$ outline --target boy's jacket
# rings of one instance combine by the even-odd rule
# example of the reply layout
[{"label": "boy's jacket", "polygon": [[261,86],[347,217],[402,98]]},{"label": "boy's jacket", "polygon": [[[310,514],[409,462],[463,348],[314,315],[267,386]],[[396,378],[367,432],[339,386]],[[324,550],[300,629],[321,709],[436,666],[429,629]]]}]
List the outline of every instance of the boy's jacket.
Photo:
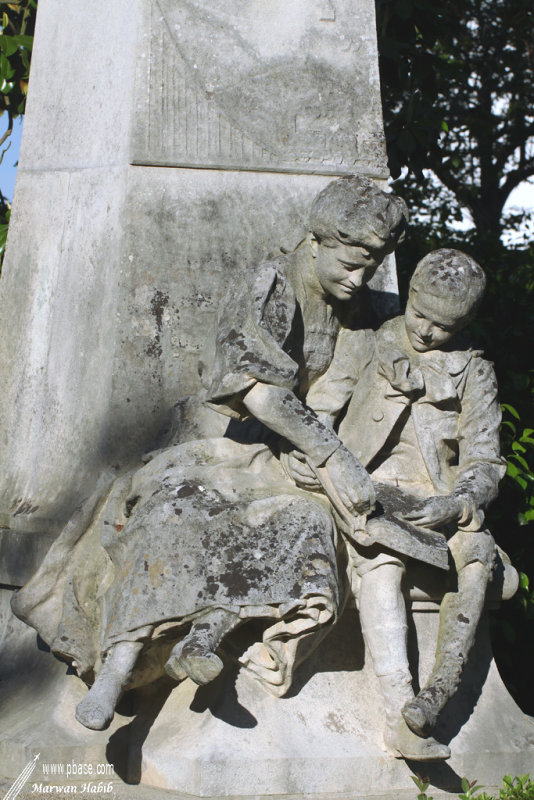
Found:
[{"label": "boy's jacket", "polygon": [[498,432],[501,418],[495,375],[491,364],[457,336],[443,349],[416,354],[408,343],[402,316],[386,322],[377,332],[366,330],[341,332],[331,367],[311,388],[306,401],[320,416],[333,422],[348,402],[346,413],[339,427],[339,435],[346,447],[354,453],[364,466],[368,466],[385,444],[403,410],[410,406],[419,447],[436,494],[448,494],[456,490],[469,498],[473,517],[484,517],[480,513],[496,496],[498,483],[506,469],[504,460],[500,456]]}]

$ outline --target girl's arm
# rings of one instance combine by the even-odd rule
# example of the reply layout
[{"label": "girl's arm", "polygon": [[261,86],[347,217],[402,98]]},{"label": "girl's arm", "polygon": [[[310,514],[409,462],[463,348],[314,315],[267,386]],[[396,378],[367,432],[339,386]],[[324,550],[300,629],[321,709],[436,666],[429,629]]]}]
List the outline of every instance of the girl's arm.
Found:
[{"label": "girl's arm", "polygon": [[368,474],[361,464],[343,445],[333,430],[320,422],[314,412],[304,406],[292,392],[279,387],[257,382],[244,397],[243,402],[250,413],[278,434],[283,436],[305,455],[315,467],[325,467],[329,477],[343,503],[351,513],[365,513],[370,511],[374,505],[375,498],[372,484]]}]

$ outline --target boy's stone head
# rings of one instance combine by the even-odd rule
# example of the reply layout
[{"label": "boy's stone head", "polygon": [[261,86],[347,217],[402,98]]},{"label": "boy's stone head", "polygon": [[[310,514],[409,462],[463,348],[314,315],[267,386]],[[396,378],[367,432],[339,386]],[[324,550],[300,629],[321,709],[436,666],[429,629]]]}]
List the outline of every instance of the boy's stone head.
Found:
[{"label": "boy's stone head", "polygon": [[323,288],[327,293],[340,300],[347,300],[372,277],[377,267],[403,237],[408,217],[407,207],[402,199],[379,189],[371,180],[358,176],[339,179],[329,184],[318,195],[312,205],[309,226],[313,235],[312,248],[317,276]]},{"label": "boy's stone head", "polygon": [[461,251],[450,249],[439,249],[424,257],[418,264],[410,282],[410,292],[405,314],[406,331],[411,345],[416,351],[421,352],[440,348],[473,317],[483,296],[486,282],[485,274],[479,264]]}]

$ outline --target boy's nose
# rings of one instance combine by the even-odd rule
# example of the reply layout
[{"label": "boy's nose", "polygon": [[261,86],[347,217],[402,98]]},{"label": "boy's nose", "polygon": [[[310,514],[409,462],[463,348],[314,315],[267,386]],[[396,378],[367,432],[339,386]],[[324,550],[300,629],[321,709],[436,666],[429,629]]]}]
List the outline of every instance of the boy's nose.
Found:
[{"label": "boy's nose", "polygon": [[422,339],[426,340],[430,340],[432,337],[431,325],[427,322],[422,322],[419,329],[419,334]]}]

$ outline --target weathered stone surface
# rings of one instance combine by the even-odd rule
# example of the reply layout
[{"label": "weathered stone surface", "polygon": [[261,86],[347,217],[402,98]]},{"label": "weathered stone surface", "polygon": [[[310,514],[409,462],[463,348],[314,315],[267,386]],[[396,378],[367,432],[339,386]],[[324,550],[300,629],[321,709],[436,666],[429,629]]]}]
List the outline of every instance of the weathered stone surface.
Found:
[{"label": "weathered stone surface", "polygon": [[[59,5],[53,0],[44,0],[39,7],[35,43],[32,55],[32,75],[25,117],[19,169],[19,175],[27,171],[84,170],[122,166],[127,161],[130,145],[129,133],[132,116],[131,86],[136,56],[136,37],[143,20],[140,0],[110,4],[102,0],[95,0],[90,10],[84,0],[75,0]],[[109,190],[106,186],[99,196],[104,208]],[[22,212],[26,202],[21,201],[14,216]],[[43,207],[50,213],[55,205],[51,202]],[[102,25],[90,24],[96,14]],[[49,232],[54,233],[55,224]]]},{"label": "weathered stone surface", "polygon": [[345,0],[298,0],[242,3],[237,0],[195,1],[160,0],[146,3],[136,87],[137,111],[133,144],[133,163],[328,174],[333,175],[356,172],[386,178],[373,4]]},{"label": "weathered stone surface", "polygon": [[[344,555],[337,553],[337,537],[328,502],[289,481],[278,457],[277,434],[321,466],[354,508],[369,509],[374,495],[370,478],[333,432],[301,404],[308,387],[328,368],[341,325],[360,326],[366,311],[357,298],[406,229],[406,204],[360,176],[330,182],[313,201],[305,239],[295,251],[256,267],[242,269],[240,285],[229,290],[220,307],[212,359],[203,380],[209,404],[234,420],[236,432],[218,440],[209,429],[207,438],[161,449],[146,465],[116,479],[111,486],[73,515],[31,581],[13,598],[14,613],[34,627],[53,651],[70,660],[80,676],[95,681],[76,712],[78,720],[94,730],[107,727],[123,689],[155,678],[137,677],[149,649],[164,649],[165,670],[178,681],[188,675],[201,684],[214,679],[222,667],[216,648],[233,629],[252,618],[274,621],[263,633],[264,645],[282,673],[276,693],[288,691],[299,645],[330,621],[345,604]],[[160,293],[152,313],[156,319],[155,342],[143,351],[144,358],[161,354],[160,338],[165,296]],[[251,438],[246,420],[255,416],[261,435]]]},{"label": "weathered stone surface", "polygon": [[[113,261],[118,257],[121,235],[118,221],[123,183],[120,170],[95,169],[84,172],[44,172],[36,174],[22,171],[17,180],[16,202],[21,214],[14,214],[14,227],[10,245],[14,258],[8,262],[0,292],[5,311],[6,334],[0,346],[3,368],[11,375],[4,388],[1,412],[4,435],[0,446],[2,462],[6,467],[2,482],[1,522],[5,526],[34,533],[59,531],[66,517],[94,481],[105,462],[106,443],[112,375],[117,296]],[[100,191],[108,194],[104,203]],[[43,215],[43,208],[50,208],[49,214]]]},{"label": "weathered stone surface", "polygon": [[[247,26],[253,7],[242,7],[234,32],[227,20],[232,8],[197,4],[144,2],[91,6],[77,0],[66,9],[46,0],[40,6],[33,68],[13,214],[0,294],[4,311],[0,356],[7,375],[0,411],[3,434],[0,456],[5,468],[0,495],[0,525],[32,532],[57,533],[75,506],[92,489],[102,467],[132,463],[151,445],[172,404],[198,388],[198,359],[205,340],[212,334],[216,304],[239,269],[295,247],[304,234],[307,205],[328,179],[301,174],[308,171],[342,175],[350,166],[386,176],[381,132],[373,3],[294,3],[291,16],[283,6],[254,7],[255,30]],[[323,125],[339,126],[340,145],[331,145],[329,166],[309,169],[292,162],[304,152],[297,143],[264,164],[267,173],[241,171],[252,167],[245,148],[231,146],[230,170],[134,168],[130,162],[176,164],[212,167],[218,164],[201,146],[209,124],[190,97],[195,76],[183,98],[173,60],[182,58],[166,23],[202,26],[217,11],[227,21],[219,30],[223,42],[213,44],[226,74],[227,60],[242,63],[226,41],[226,36],[246,36],[238,27],[245,25],[261,50],[258,31],[278,30],[291,101],[285,107],[269,95],[263,112],[280,144],[286,138],[287,109],[303,103],[304,115],[318,114],[320,142],[329,133]],[[291,81],[290,51],[294,52],[295,66],[308,63],[310,80],[323,63],[340,78],[330,96],[343,119],[338,124],[326,97],[309,102],[298,94],[303,80]],[[395,310],[396,288],[393,261],[374,280],[386,293],[382,307]],[[240,108],[251,119],[240,96],[231,97],[229,84],[216,102]],[[346,127],[357,113],[360,150],[347,152],[354,131]],[[174,148],[188,142],[187,158],[161,156],[161,148]],[[354,79],[355,58],[367,82],[363,93]],[[97,33],[93,24],[94,14],[107,22]],[[348,101],[338,102],[348,83],[352,90]],[[299,49],[288,47],[299,29]],[[169,109],[177,97],[176,119]],[[345,41],[331,52],[331,41]],[[270,77],[263,88],[275,91]]]},{"label": "weathered stone surface", "polygon": [[[386,708],[386,742],[392,752],[408,759],[433,760],[448,758],[450,753],[430,737],[462,681],[463,668],[470,655],[495,563],[496,545],[484,524],[484,510],[495,497],[506,466],[500,455],[499,428],[501,417],[493,368],[460,332],[475,314],[487,281],[480,265],[460,251],[444,249],[431,252],[418,263],[410,282],[409,297],[404,315],[386,322],[376,331],[341,331],[331,366],[311,387],[307,400],[323,419],[333,422],[346,407],[339,429],[341,439],[369,471],[377,485],[378,503],[366,527],[373,546],[368,546],[365,536],[352,536],[351,564],[360,581],[356,589],[365,640],[379,677]],[[396,515],[410,524],[442,533],[454,577],[441,603],[439,632],[434,666],[427,682],[415,696],[406,655],[406,614],[401,590],[406,556],[435,564],[435,546],[427,556],[410,545],[413,537],[420,545],[418,533],[397,528]]]},{"label": "weathered stone surface", "polygon": [[[306,235],[306,214],[312,198],[332,177],[356,170],[379,179],[385,177],[372,2],[352,0],[227,3],[192,0],[143,0],[118,4],[41,1],[31,89],[12,226],[0,300],[6,311],[0,353],[9,380],[2,395],[0,453],[4,469],[0,506],[2,579],[8,587],[23,581],[42,553],[44,538],[28,552],[26,567],[12,544],[45,533],[49,542],[96,483],[138,465],[142,452],[159,442],[158,431],[175,402],[200,389],[198,366],[226,288],[243,284],[243,268],[294,250]],[[243,668],[228,671],[198,691],[186,678],[170,693],[171,684],[154,684],[125,699],[108,733],[86,731],[74,720],[74,710],[88,727],[103,727],[107,717],[96,719],[82,683],[7,611],[8,593],[2,593],[3,686],[0,756],[3,772],[14,776],[38,749],[48,761],[114,761],[121,779],[207,796],[290,795],[412,796],[409,764],[384,752],[381,736],[399,709],[383,686],[384,704],[352,612],[304,667],[292,693],[285,701],[262,693]],[[56,651],[73,659],[72,641],[93,649],[73,665],[90,681],[92,669],[119,685],[107,708],[114,708],[134,660],[157,622],[192,622],[184,610],[143,618],[150,630],[136,629],[135,578],[128,546],[129,520],[138,501],[144,526],[152,524],[149,467],[140,471],[139,496],[119,495],[121,518],[104,519],[105,536],[83,537],[96,507],[83,506],[45,564],[51,589],[39,611]],[[433,756],[443,757],[440,741],[452,742],[452,765],[432,769],[433,785],[455,790],[459,774],[475,774],[489,786],[509,771],[523,772],[532,747],[532,724],[513,705],[494,671],[486,644],[478,642],[456,693],[438,722]],[[236,608],[216,610],[190,641],[204,653],[186,651],[173,628],[163,631],[164,657],[170,675],[208,682],[219,669],[220,642],[262,680],[267,669],[261,648],[245,649],[240,636],[251,635],[253,647],[265,632],[244,628],[234,635]],[[332,619],[343,584],[344,548],[337,564],[324,529],[309,571],[311,592],[288,589],[296,547],[270,549],[284,561],[284,592],[305,594],[304,610],[285,605],[279,616],[297,611],[297,626],[279,637],[291,668],[270,689],[281,694],[289,688],[296,659],[290,639]],[[386,638],[392,661],[402,665],[405,689],[422,664],[421,684],[431,675],[436,637],[435,615],[417,614],[418,656],[409,666],[401,630]],[[330,452],[334,489],[361,489],[365,511],[370,504],[369,481],[346,450]],[[111,621],[100,608],[106,592],[110,554],[130,580],[133,624],[113,629],[123,607],[120,581],[115,582]],[[150,531],[157,544],[145,559],[151,541],[137,529],[135,553],[158,587],[170,571],[164,553],[175,542],[157,541],[158,525]],[[396,309],[396,285],[391,261],[375,278],[379,311]],[[307,237],[305,251],[309,279],[311,249],[328,283],[333,261],[319,237]],[[308,602],[324,564],[340,582],[321,606]],[[61,625],[64,596],[67,611],[89,613],[89,632]],[[224,570],[233,542],[222,536],[209,568]],[[229,515],[230,498],[222,494],[202,510]],[[281,431],[294,445],[298,419],[289,414]],[[66,542],[76,550],[76,568],[56,556]],[[364,606],[364,571],[356,568],[353,588]],[[324,459],[310,448],[310,463],[321,478]],[[272,403],[262,415],[250,400],[250,411],[270,426]],[[251,595],[249,561],[239,602]],[[380,605],[377,600],[372,630],[381,634]],[[162,498],[161,513],[185,513]],[[318,336],[306,357],[323,356]],[[183,418],[194,408],[195,400],[178,405]],[[320,445],[331,444],[335,435],[323,429]],[[336,224],[337,248],[347,231]],[[163,664],[149,661],[144,678]],[[232,564],[231,581],[239,576],[240,561]],[[477,606],[469,629],[474,633],[480,610]],[[272,590],[265,570],[261,590]],[[213,352],[203,359],[208,370],[213,366]],[[399,609],[403,599],[397,591],[392,603]],[[494,708],[507,724],[495,725]],[[438,507],[459,505],[441,497]],[[472,509],[462,500],[462,519]],[[196,578],[214,578],[208,568]],[[107,24],[94,27],[95,14]],[[426,584],[430,598],[440,594]]]},{"label": "weathered stone surface", "polygon": [[[27,692],[10,700],[3,696],[0,726],[0,759],[4,776],[13,780],[36,752],[41,752],[40,763],[114,763],[121,778],[135,785],[114,789],[118,798],[159,798],[159,792],[149,786],[172,788],[173,796],[196,794],[211,797],[305,796],[309,800],[375,800],[412,800],[414,793],[410,775],[419,772],[430,776],[432,796],[456,798],[462,776],[477,777],[489,792],[500,783],[504,774],[526,772],[525,755],[534,744],[534,723],[517,708],[504,688],[491,657],[485,623],[479,635],[476,660],[467,671],[465,686],[437,736],[452,737],[453,756],[449,762],[435,766],[410,763],[391,758],[380,745],[385,716],[372,666],[366,658],[357,617],[350,609],[301,672],[295,693],[282,700],[257,692],[249,677],[229,671],[211,687],[198,688],[188,680],[169,693],[165,687],[150,690],[122,712],[109,732],[88,732],[72,720],[74,708],[85,690],[75,676],[65,676],[65,666],[34,648],[34,634],[15,619],[9,642],[17,638],[22,644],[17,660],[11,657],[1,665],[3,680],[18,672]],[[437,623],[435,611],[416,611],[411,633],[413,665],[423,681],[431,668]],[[35,679],[36,672],[42,676],[40,686]],[[35,777],[43,781],[42,767]]]}]

